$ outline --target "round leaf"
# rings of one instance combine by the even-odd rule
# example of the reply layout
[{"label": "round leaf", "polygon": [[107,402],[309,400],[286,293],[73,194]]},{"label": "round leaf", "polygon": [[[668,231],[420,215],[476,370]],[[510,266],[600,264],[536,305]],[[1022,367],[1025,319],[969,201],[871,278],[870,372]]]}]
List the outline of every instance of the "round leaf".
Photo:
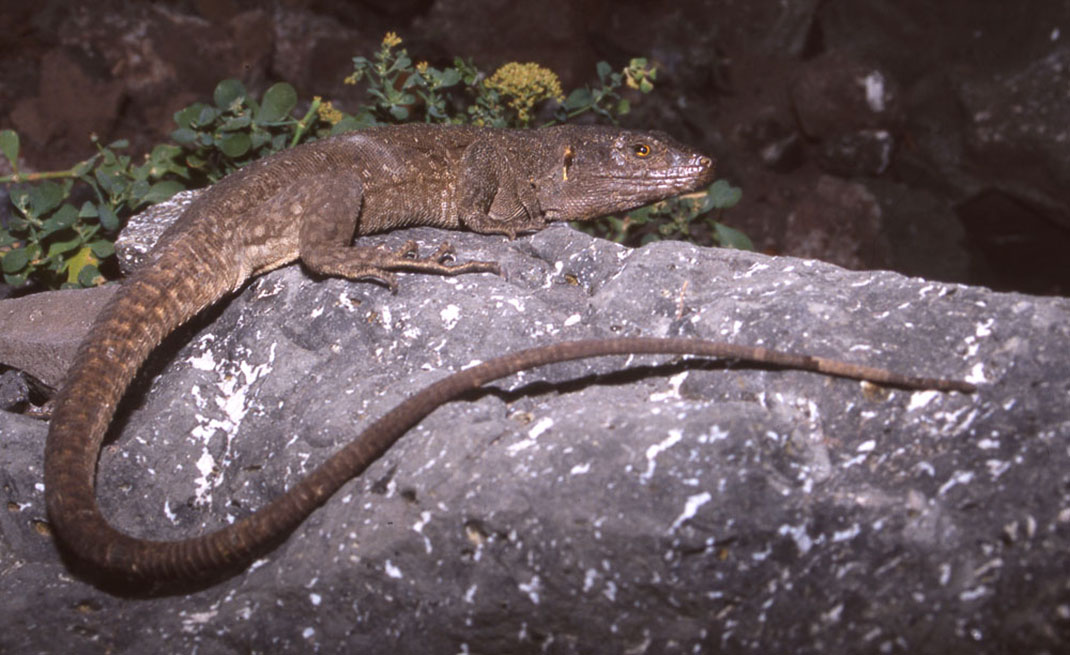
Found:
[{"label": "round leaf", "polygon": [[607,76],[612,72],[612,66],[607,62],[603,61],[599,61],[596,65],[596,72],[600,80],[604,81]]},{"label": "round leaf", "polygon": [[101,239],[95,241],[90,244],[90,248],[93,255],[99,259],[104,259],[114,254],[115,250],[114,243],[110,241]]},{"label": "round leaf", "polygon": [[119,219],[113,210],[106,205],[99,205],[98,208],[100,224],[106,231],[113,231],[119,228]]},{"label": "round leaf", "polygon": [[234,110],[238,108],[244,100],[247,94],[245,88],[240,81],[233,79],[227,79],[220,82],[216,87],[213,94],[213,100],[217,108],[224,110]]},{"label": "round leaf", "polygon": [[577,88],[570,93],[564,104],[565,110],[571,110],[576,109],[590,105],[593,100],[590,90],[585,88]]},{"label": "round leaf", "polygon": [[174,122],[182,128],[192,128],[197,116],[199,115],[203,103],[195,103],[174,113],[173,118]]},{"label": "round leaf", "polygon": [[31,210],[35,216],[41,217],[59,205],[63,198],[63,190],[61,186],[53,182],[47,181],[31,188],[29,198],[29,205]]},{"label": "round leaf", "polygon": [[185,145],[191,145],[196,139],[198,134],[194,130],[184,127],[174,130],[171,134],[171,138],[178,143]]},{"label": "round leaf", "polygon": [[710,188],[709,192],[713,199],[713,207],[723,209],[729,208],[738,203],[742,196],[742,192],[740,188],[731,186],[728,182],[722,179],[715,182]]},{"label": "round leaf", "polygon": [[153,184],[142,198],[142,201],[151,204],[162,202],[170,198],[184,188],[182,184],[176,181],[169,180],[167,181],[161,181]]},{"label": "round leaf", "polygon": [[98,268],[92,264],[87,264],[79,269],[77,276],[78,284],[83,287],[92,287],[97,285],[102,278]]},{"label": "round leaf", "polygon": [[210,125],[219,115],[219,111],[212,107],[207,105],[203,105],[195,118],[192,127],[200,127]]},{"label": "round leaf", "polygon": [[721,246],[744,250],[754,251],[754,246],[750,239],[742,232],[719,223],[715,223],[715,230],[717,239]]},{"label": "round leaf", "polygon": [[25,268],[29,260],[29,251],[25,248],[17,248],[11,250],[4,254],[2,262],[2,268],[4,273],[11,274],[18,272]]},{"label": "round leaf", "polygon": [[238,158],[246,154],[251,149],[251,140],[249,135],[244,132],[235,132],[231,133],[226,133],[220,140],[220,148],[225,155],[231,158]]},{"label": "round leaf", "polygon": [[268,123],[277,122],[287,117],[297,104],[297,95],[295,89],[288,83],[281,82],[273,85],[265,92],[256,118],[257,122]]}]

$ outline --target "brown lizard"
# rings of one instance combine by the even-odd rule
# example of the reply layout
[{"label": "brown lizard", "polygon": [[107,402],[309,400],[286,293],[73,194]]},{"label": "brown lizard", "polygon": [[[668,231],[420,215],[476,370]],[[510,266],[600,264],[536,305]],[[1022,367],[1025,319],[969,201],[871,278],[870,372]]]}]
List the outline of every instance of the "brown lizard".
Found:
[{"label": "brown lizard", "polygon": [[83,342],[54,408],[46,449],[45,480],[48,514],[57,536],[75,558],[96,568],[132,578],[154,580],[211,578],[246,563],[283,538],[346,481],[359,473],[432,409],[463,392],[510,373],[562,360],[618,353],[671,353],[747,359],[916,388],[970,390],[962,382],[904,377],[884,370],[755,348],[688,339],[627,338],[558,343],[506,355],[448,377],[409,398],[267,507],[214,533],[173,542],[142,540],[117,531],[104,518],[95,499],[96,468],[102,441],[120,399],[148,354],[171,332],[212,303],[239,289],[251,277],[297,260],[317,274],[376,281],[396,289],[396,270],[446,274],[500,272],[496,262],[453,263],[451,247],[444,242],[430,257],[419,257],[412,241],[398,252],[352,244],[355,237],[416,224],[509,235],[539,230],[552,221],[583,220],[642,205],[710,184],[715,162],[659,132],[635,132],[603,127],[562,126],[533,130],[407,125],[363,130],[300,146],[248,165],[205,191],[162,236],[149,261],[124,281]]}]

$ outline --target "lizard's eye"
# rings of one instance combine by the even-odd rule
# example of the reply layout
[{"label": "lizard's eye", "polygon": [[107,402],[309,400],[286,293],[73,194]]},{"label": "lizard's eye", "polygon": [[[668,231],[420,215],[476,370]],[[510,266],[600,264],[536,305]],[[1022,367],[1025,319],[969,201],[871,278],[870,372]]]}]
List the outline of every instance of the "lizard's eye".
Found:
[{"label": "lizard's eye", "polygon": [[650,147],[644,143],[638,143],[633,146],[634,153],[637,157],[644,158],[650,155],[652,151]]}]

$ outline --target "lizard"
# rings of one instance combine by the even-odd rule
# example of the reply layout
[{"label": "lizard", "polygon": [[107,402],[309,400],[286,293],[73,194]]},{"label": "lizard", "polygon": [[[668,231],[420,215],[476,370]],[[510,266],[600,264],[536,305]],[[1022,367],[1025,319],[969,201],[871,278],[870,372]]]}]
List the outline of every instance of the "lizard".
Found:
[{"label": "lizard", "polygon": [[299,260],[313,274],[376,282],[396,291],[398,271],[440,274],[502,273],[494,261],[457,262],[447,241],[423,258],[412,240],[396,251],[359,244],[361,236],[408,226],[423,225],[508,236],[537,231],[556,221],[583,221],[699,189],[713,182],[715,160],[657,131],[629,131],[611,127],[563,125],[533,130],[513,130],[463,126],[399,125],[368,128],[298,146],[244,166],[204,191],[163,234],[147,262],[124,279],[83,340],[56,399],[46,443],[44,473],[48,520],[64,551],[80,563],[124,579],[153,582],[211,578],[243,566],[283,539],[345,482],[358,474],[436,406],[498,377],[556,361],[611,354],[664,353],[745,359],[908,387],[969,391],[967,382],[911,377],[845,362],[695,339],[629,337],[554,343],[508,354],[448,376],[408,398],[266,507],[218,531],[177,541],[157,541],[133,537],[111,526],[96,502],[96,469],[102,443],[117,406],[142,364],[163,339],[199,312],[241,288],[252,277]]}]

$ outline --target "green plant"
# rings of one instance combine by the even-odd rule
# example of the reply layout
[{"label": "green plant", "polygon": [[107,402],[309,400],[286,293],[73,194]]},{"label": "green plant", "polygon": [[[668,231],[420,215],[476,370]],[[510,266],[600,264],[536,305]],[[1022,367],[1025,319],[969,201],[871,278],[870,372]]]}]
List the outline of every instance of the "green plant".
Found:
[{"label": "green plant", "polygon": [[[596,68],[598,83],[564,94],[556,74],[534,63],[507,63],[488,77],[470,62],[456,57],[451,65],[441,69],[411,59],[395,33],[387,33],[373,58],[354,57],[354,71],[346,83],[364,82],[368,101],[350,114],[342,112],[316,96],[299,119],[292,116],[300,101],[293,87],[283,82],[270,86],[257,101],[237,80],[224,80],[215,87],[211,104],[197,102],[175,113],[171,144],[157,145],[138,166],[121,151],[127,147],[125,140],[102,145],[93,137],[98,153],[69,169],[24,175],[18,171],[19,140],[15,131],[0,130],[0,152],[12,163],[13,175],[0,178],[0,182],[14,185],[10,192],[15,215],[0,230],[0,262],[5,282],[16,287],[32,280],[45,287],[88,286],[104,282],[101,269],[114,252],[113,243],[124,216],[183,190],[213,183],[244,164],[307,140],[373,125],[417,121],[433,123],[469,123],[499,127],[517,127],[564,122],[588,111],[612,122],[630,111],[629,101],[619,93],[622,85],[649,94],[657,72],[645,59],[634,59],[620,72],[600,61]],[[751,247],[744,236],[716,222],[723,210],[738,202],[740,192],[721,180],[706,191],[606,219],[584,229],[627,244],[663,238],[694,238],[739,247]]]},{"label": "green plant", "polygon": [[114,241],[122,222],[120,217],[167,199],[179,191],[213,182],[245,163],[298,142],[310,128],[327,124],[317,113],[324,109],[319,99],[314,100],[304,118],[297,120],[289,116],[298,102],[292,86],[280,82],[268,89],[258,103],[238,81],[225,79],[215,89],[213,106],[198,102],[175,113],[176,128],[171,137],[179,144],[160,144],[138,165],[120,151],[129,146],[124,140],[102,145],[93,137],[98,153],[69,169],[24,175],[18,170],[19,138],[13,130],[0,131],[0,150],[11,163],[14,174],[0,181],[15,184],[9,193],[15,210],[12,220],[0,228],[0,263],[6,284],[18,287],[31,279],[46,287],[84,287],[102,283],[101,265],[114,254]]},{"label": "green plant", "polygon": [[616,116],[627,114],[630,110],[630,102],[616,93],[622,83],[645,94],[650,93],[653,89],[653,81],[656,77],[656,67],[650,66],[645,58],[633,58],[622,72],[615,72],[607,62],[597,62],[596,71],[599,81],[599,87],[585,87],[572,91],[557,112],[557,121],[563,122],[585,112],[590,111],[616,123]]},{"label": "green plant", "polygon": [[576,225],[580,229],[617,242],[632,246],[638,246],[655,240],[676,239],[697,242],[714,242],[722,246],[753,251],[753,244],[746,235],[719,222],[722,212],[736,205],[742,197],[742,191],[723,180],[718,180],[705,190],[679,196],[630,211],[622,217],[614,216],[602,217],[592,223]]},{"label": "green plant", "polygon": [[207,181],[214,182],[242,165],[298,143],[314,123],[322,101],[318,98],[314,99],[304,117],[298,120],[290,115],[298,103],[297,92],[288,83],[277,83],[267,89],[259,102],[250,96],[243,85],[236,80],[224,80],[217,85],[213,94],[213,104],[195,103],[175,113],[174,118],[178,128],[171,133],[172,139],[185,148],[185,162],[192,172],[202,174]]},{"label": "green plant", "polygon": [[[0,227],[0,263],[6,284],[19,287],[32,277],[50,287],[92,286],[103,281],[99,265],[114,253],[113,242],[120,225],[119,215],[168,198],[181,188],[180,183],[162,178],[172,175],[184,175],[184,168],[174,160],[181,148],[171,145],[158,145],[140,166],[132,166],[129,156],[116,153],[128,145],[121,140],[104,146],[93,137],[98,153],[67,170],[21,175],[17,166],[19,140],[16,132],[5,130],[0,133],[0,149],[11,163],[14,174],[0,181],[35,183],[11,188],[9,193],[15,211],[7,225]],[[76,181],[85,186],[80,204],[69,202]]]}]

